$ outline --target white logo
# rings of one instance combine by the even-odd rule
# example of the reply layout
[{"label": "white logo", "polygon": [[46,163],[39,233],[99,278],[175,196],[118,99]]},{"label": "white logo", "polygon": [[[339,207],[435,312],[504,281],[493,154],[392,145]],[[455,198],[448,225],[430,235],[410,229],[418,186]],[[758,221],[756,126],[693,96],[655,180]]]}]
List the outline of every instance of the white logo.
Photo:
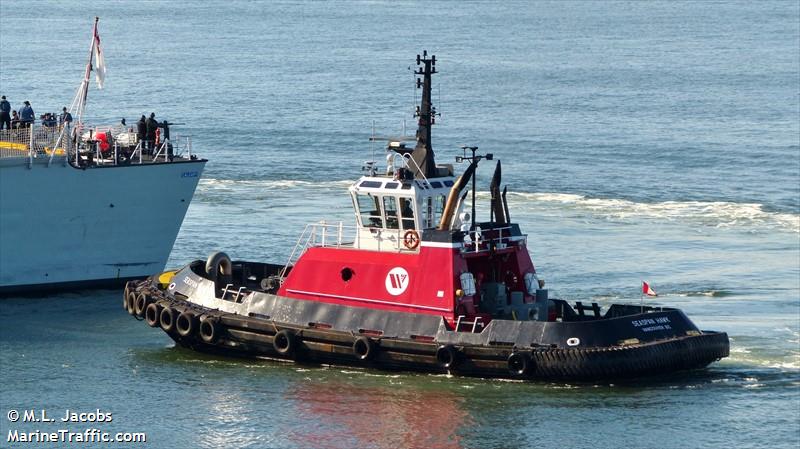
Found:
[{"label": "white logo", "polygon": [[408,286],[409,282],[409,276],[406,270],[401,267],[392,268],[387,275],[385,281],[386,290],[392,295],[396,296],[402,294]]}]

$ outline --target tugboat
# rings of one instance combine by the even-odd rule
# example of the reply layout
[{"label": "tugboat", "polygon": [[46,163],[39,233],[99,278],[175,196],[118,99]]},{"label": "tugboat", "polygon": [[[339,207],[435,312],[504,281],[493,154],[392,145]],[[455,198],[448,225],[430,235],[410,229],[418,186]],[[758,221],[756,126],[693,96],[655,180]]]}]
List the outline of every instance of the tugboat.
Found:
[{"label": "tugboat", "polygon": [[[352,365],[391,370],[404,370],[495,378],[575,380],[595,380],[645,376],[700,368],[729,355],[729,339],[725,332],[700,330],[679,309],[613,304],[603,311],[597,303],[585,304],[550,298],[528,252],[527,237],[510,218],[505,189],[501,192],[501,166],[498,160],[491,183],[490,221],[475,222],[475,172],[481,160],[494,160],[491,154],[479,155],[473,146],[455,161],[470,163],[459,177],[451,164],[436,165],[431,138],[436,112],[431,103],[431,78],[436,72],[436,58],[425,53],[417,56],[417,87],[422,89],[414,148],[407,148],[402,138],[388,141],[386,169],[380,171],[373,160],[363,167],[366,173],[348,189],[355,209],[356,226],[324,221],[307,226],[286,264],[234,261],[220,251],[175,271],[169,271],[126,285],[123,304],[129,313],[166,332],[179,345],[201,351],[237,356],[274,358],[316,364]],[[461,212],[471,182],[473,213]]]}]

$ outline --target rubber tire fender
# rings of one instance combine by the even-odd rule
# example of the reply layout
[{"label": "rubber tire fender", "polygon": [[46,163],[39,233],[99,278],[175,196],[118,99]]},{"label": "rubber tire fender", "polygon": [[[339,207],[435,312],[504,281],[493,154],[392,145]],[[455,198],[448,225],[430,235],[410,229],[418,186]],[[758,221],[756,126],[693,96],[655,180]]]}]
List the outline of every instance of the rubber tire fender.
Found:
[{"label": "rubber tire fender", "polygon": [[147,307],[151,303],[150,298],[146,294],[142,292],[137,295],[135,299],[134,304],[133,311],[134,309],[134,315],[138,317],[143,317]]},{"label": "rubber tire fender", "polygon": [[507,364],[509,373],[514,376],[525,376],[530,370],[532,363],[530,355],[524,352],[514,352],[508,357]]},{"label": "rubber tire fender", "polygon": [[123,301],[122,306],[123,304],[123,309],[127,310],[128,308],[127,303],[128,305],[128,296],[130,295],[131,291],[130,291],[128,283],[126,283],[126,284],[123,295]]},{"label": "rubber tire fender", "polygon": [[439,366],[448,370],[453,368],[457,366],[459,361],[459,353],[457,349],[451,344],[439,346],[436,352],[436,359]]},{"label": "rubber tire fender", "polygon": [[160,327],[166,332],[172,332],[175,328],[176,312],[172,307],[166,306],[160,311],[159,317]]},{"label": "rubber tire fender", "polygon": [[157,303],[150,303],[145,310],[145,319],[147,323],[150,327],[159,327],[161,308]]},{"label": "rubber tire fender", "polygon": [[199,333],[201,338],[205,343],[212,344],[218,339],[221,332],[221,326],[217,318],[211,317],[206,317],[201,319],[199,327]]},{"label": "rubber tire fender", "polygon": [[285,329],[276,333],[273,339],[273,348],[279,355],[288,356],[293,354],[296,349],[296,336],[290,329]]},{"label": "rubber tire fender", "polygon": [[178,333],[182,337],[187,337],[192,336],[197,328],[197,320],[195,316],[192,312],[188,311],[184,311],[177,317],[175,323],[175,327]]},{"label": "rubber tire fender", "polygon": [[205,267],[206,273],[209,279],[215,283],[215,287],[218,289],[224,288],[224,286],[232,282],[232,263],[230,258],[226,253],[217,251],[211,254],[208,258]]},{"label": "rubber tire fender", "polygon": [[137,296],[137,292],[129,292],[129,293],[126,298],[126,303],[125,308],[127,312],[131,315],[135,315],[135,304]]},{"label": "rubber tire fender", "polygon": [[367,361],[372,359],[377,351],[376,345],[374,341],[368,337],[364,336],[360,336],[355,339],[352,348],[354,354],[356,358],[363,361]]}]

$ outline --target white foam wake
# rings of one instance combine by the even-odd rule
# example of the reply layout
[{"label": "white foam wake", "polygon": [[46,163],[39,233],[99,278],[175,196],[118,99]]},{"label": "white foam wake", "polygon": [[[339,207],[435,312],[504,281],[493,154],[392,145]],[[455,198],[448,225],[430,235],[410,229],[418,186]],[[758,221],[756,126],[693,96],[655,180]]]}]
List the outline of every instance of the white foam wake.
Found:
[{"label": "white foam wake", "polygon": [[299,187],[302,188],[319,188],[326,189],[334,187],[342,188],[350,185],[353,182],[348,180],[327,181],[283,180],[238,180],[205,178],[201,178],[199,185],[200,188],[214,189],[221,188],[252,188],[254,187],[266,189],[286,189]]},{"label": "white foam wake", "polygon": [[692,221],[721,228],[741,226],[762,226],[787,230],[800,234],[800,215],[765,211],[761,204],[751,203],[684,201],[671,201],[652,203],[643,203],[620,199],[588,198],[582,195],[558,193],[511,193],[509,196],[510,202],[533,202],[563,209],[584,210],[605,218],[625,220],[642,218],[675,221]]}]

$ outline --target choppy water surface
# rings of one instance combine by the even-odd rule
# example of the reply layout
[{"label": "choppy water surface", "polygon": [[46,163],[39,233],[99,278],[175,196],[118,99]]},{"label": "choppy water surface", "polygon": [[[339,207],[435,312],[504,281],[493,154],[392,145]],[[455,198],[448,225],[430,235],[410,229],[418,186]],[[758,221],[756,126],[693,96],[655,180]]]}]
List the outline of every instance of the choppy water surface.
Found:
[{"label": "choppy water surface", "polygon": [[[5,448],[8,409],[108,410],[115,418],[101,430],[148,432],[149,447],[498,447],[796,447],[800,442],[800,12],[797,2],[709,3],[524,2],[520,3],[334,2],[0,2],[0,90],[16,107],[29,98],[38,114],[69,104],[82,72],[93,15],[98,15],[109,68],[105,91],[90,91],[89,115],[108,123],[150,112],[184,125],[174,131],[194,136],[195,150],[210,160],[169,262],[177,266],[221,248],[236,258],[284,262],[306,222],[321,220],[352,220],[346,189],[372,151],[368,139],[374,122],[379,133],[397,134],[411,117],[414,97],[409,66],[424,47],[438,56],[433,100],[442,114],[434,130],[434,147],[440,160],[452,160],[461,144],[473,144],[503,160],[512,218],[527,232],[535,263],[556,296],[601,302],[638,302],[640,281],[647,278],[661,295],[649,302],[683,308],[702,328],[728,331],[732,344],[732,356],[702,372],[636,382],[609,384],[518,383],[237,360],[202,355],[179,349],[162,333],[132,320],[120,307],[119,291],[67,293],[41,298],[10,298],[0,302],[0,431]],[[486,188],[491,170],[485,166],[479,180]]]}]

